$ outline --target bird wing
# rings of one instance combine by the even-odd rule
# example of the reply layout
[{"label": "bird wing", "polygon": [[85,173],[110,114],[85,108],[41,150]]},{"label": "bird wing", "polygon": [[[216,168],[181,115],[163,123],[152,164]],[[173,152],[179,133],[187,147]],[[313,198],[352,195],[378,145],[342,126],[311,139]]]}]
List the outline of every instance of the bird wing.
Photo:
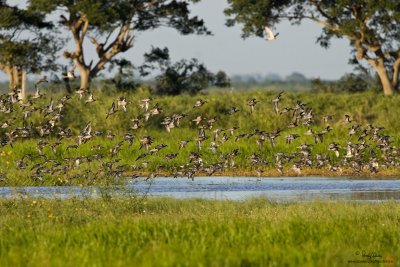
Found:
[{"label": "bird wing", "polygon": [[267,33],[267,39],[272,39],[274,38],[274,34],[270,28],[266,26],[265,26],[264,30],[265,30],[266,35]]},{"label": "bird wing", "polygon": [[274,110],[276,114],[279,112],[278,103],[276,100],[274,103],[273,101],[274,106]]},{"label": "bird wing", "polygon": [[275,146],[275,143],[274,138],[269,138],[270,140],[271,145],[274,149]]},{"label": "bird wing", "polygon": [[314,134],[314,140],[315,144],[318,144],[318,140],[319,138],[317,133],[315,136]]}]

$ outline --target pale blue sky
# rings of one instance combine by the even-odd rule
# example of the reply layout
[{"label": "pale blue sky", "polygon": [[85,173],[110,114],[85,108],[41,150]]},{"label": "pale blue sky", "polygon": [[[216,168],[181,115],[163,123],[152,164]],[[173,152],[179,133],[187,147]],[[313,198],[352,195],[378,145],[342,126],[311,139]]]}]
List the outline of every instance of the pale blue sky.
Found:
[{"label": "pale blue sky", "polygon": [[[182,36],[172,29],[163,28],[148,32],[141,33],[136,36],[135,46],[123,55],[138,65],[142,63],[142,54],[150,50],[151,46],[169,47],[173,60],[196,57],[213,71],[224,70],[230,75],[239,74],[262,74],[274,73],[285,76],[295,71],[300,72],[310,78],[335,79],[352,70],[352,66],[347,64],[351,50],[347,40],[334,40],[330,49],[326,50],[315,43],[316,38],[320,33],[321,27],[314,23],[306,22],[299,26],[293,26],[286,22],[277,25],[275,31],[280,33],[278,40],[273,42],[268,42],[261,38],[253,37],[243,40],[241,36],[240,25],[232,28],[225,27],[225,17],[222,12],[227,5],[226,0],[205,0],[193,6],[193,13],[204,19],[209,28],[215,36]],[[20,3],[24,0],[14,0],[7,3]],[[88,48],[93,46],[87,42]],[[89,57],[95,55],[91,53]],[[5,76],[1,74],[3,80]]]}]

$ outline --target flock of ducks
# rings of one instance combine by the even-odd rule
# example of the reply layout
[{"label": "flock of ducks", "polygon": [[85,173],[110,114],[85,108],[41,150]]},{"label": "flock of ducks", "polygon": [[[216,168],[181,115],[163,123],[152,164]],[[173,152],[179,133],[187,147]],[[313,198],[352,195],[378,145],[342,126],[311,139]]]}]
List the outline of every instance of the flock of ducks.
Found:
[{"label": "flock of ducks", "polygon": [[[12,91],[6,94],[0,95],[0,111],[2,120],[0,122],[0,147],[8,146],[13,147],[16,142],[25,139],[36,140],[36,151],[27,153],[14,163],[17,169],[28,171],[32,180],[42,181],[48,176],[66,177],[59,181],[68,182],[69,177],[76,177],[92,179],[99,177],[119,177],[129,175],[135,178],[144,172],[149,173],[148,178],[153,178],[162,173],[164,176],[169,170],[171,176],[193,178],[199,174],[213,175],[215,173],[238,169],[235,158],[239,155],[246,158],[248,165],[258,176],[262,175],[267,166],[278,171],[280,175],[291,174],[301,175],[304,168],[317,168],[340,174],[344,168],[354,173],[368,172],[375,173],[382,167],[398,167],[400,150],[392,144],[391,137],[383,134],[383,127],[368,125],[364,127],[358,124],[349,114],[340,120],[342,125],[348,127],[348,141],[344,145],[333,142],[327,143],[325,136],[331,134],[333,116],[328,114],[317,118],[323,123],[323,129],[317,131],[316,115],[311,107],[298,100],[293,106],[281,107],[284,93],[280,93],[268,103],[263,102],[262,105],[268,105],[274,112],[277,120],[286,117],[290,121],[285,128],[268,131],[258,129],[248,132],[241,132],[238,126],[233,125],[224,129],[218,127],[218,122],[229,116],[236,116],[242,110],[237,107],[232,107],[224,111],[217,117],[198,115],[203,107],[209,104],[206,99],[199,99],[194,102],[189,115],[176,113],[166,116],[162,107],[151,98],[141,99],[137,104],[141,111],[140,115],[132,118],[126,133],[119,137],[112,133],[112,128],[105,132],[96,131],[90,123],[85,124],[79,133],[74,135],[70,129],[63,128],[60,121],[72,96],[66,95],[57,101],[51,98],[47,105],[40,105],[36,100],[43,97],[38,85],[48,81],[45,77],[37,81],[35,93],[26,102],[20,101],[18,91]],[[176,128],[189,127],[197,136],[179,141],[178,150],[164,155],[165,162],[173,161],[191,143],[196,143],[196,148],[189,153],[186,164],[180,164],[168,169],[161,163],[153,173],[147,170],[152,157],[169,145],[162,143],[156,143],[151,134],[140,135],[139,129],[145,128],[149,121],[158,116],[162,116],[161,124],[167,132],[166,137],[173,134]],[[104,120],[111,120],[117,112],[129,113],[129,106],[133,104],[124,96],[119,96],[111,105],[104,116]],[[92,142],[91,154],[57,159],[56,154],[64,142],[70,145],[64,146],[66,151],[77,150],[83,144]],[[132,160],[131,164],[120,164],[119,152],[124,145],[141,151],[140,155]],[[75,92],[78,99],[89,105],[97,101],[92,92],[80,89]],[[222,153],[220,148],[228,144],[236,144],[240,142],[253,150],[251,154],[244,155],[239,146],[228,153]],[[103,149],[102,145],[92,140],[98,136],[118,141],[109,151]],[[277,138],[286,140],[284,145],[294,147],[294,152],[279,151],[276,145]],[[253,97],[246,102],[250,115],[255,113],[260,102]],[[33,113],[40,114],[42,122],[35,126],[29,118]],[[208,152],[218,156],[218,160],[212,163],[202,159]],[[311,135],[313,142],[303,143],[294,140],[304,138]],[[323,152],[313,153],[313,148],[321,145],[325,148]],[[7,174],[3,170],[1,181],[7,181]],[[45,147],[51,148],[52,155],[43,151]],[[273,152],[273,156],[267,157],[266,151]],[[139,143],[136,149],[134,143]]]}]

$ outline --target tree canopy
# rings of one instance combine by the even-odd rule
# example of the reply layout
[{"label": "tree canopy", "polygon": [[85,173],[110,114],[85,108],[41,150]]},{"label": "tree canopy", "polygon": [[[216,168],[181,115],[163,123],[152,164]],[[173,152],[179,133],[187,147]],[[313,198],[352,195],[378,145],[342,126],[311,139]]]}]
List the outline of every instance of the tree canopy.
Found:
[{"label": "tree canopy", "polygon": [[[87,89],[92,78],[96,77],[115,56],[128,50],[133,47],[136,33],[157,28],[163,26],[174,28],[180,33],[184,35],[196,33],[197,34],[210,34],[203,21],[195,16],[191,18],[189,7],[188,9],[189,2],[198,2],[199,0],[182,1],[170,0],[144,0],[121,0],[117,1],[101,0],[29,0],[31,10],[37,10],[48,13],[56,12],[61,13],[60,18],[60,24],[71,32],[75,47],[74,51],[65,51],[63,56],[72,60],[79,71],[81,76],[81,88]],[[86,62],[83,42],[88,39],[94,45],[98,57],[96,61]]]},{"label": "tree canopy", "polygon": [[15,6],[7,5],[6,0],[0,0],[0,70],[4,71],[10,78],[10,87],[12,88],[18,85],[18,76],[21,69],[23,68],[30,72],[35,72],[44,71],[56,68],[55,60],[57,51],[62,42],[61,39],[54,38],[52,23],[44,20],[44,16],[41,12],[22,9]]},{"label": "tree canopy", "polygon": [[154,90],[157,94],[177,95],[184,93],[195,94],[211,85],[218,87],[226,87],[230,86],[230,82],[225,72],[220,71],[215,74],[208,70],[204,64],[200,63],[197,59],[185,60],[184,59],[174,63],[171,62],[168,48],[152,48],[151,52],[144,54],[145,62],[139,69],[142,76],[150,75],[153,70],[158,70],[162,72],[155,78],[156,82]]},{"label": "tree canopy", "polygon": [[366,61],[378,73],[385,95],[391,95],[399,86],[400,50],[400,0],[340,0],[335,1],[321,0],[284,0],[280,1],[270,0],[255,0],[251,1],[239,0],[228,0],[229,6],[225,11],[228,26],[232,26],[238,23],[242,24],[242,34],[244,38],[254,35],[260,37],[264,36],[264,26],[273,27],[282,20],[287,20],[295,24],[299,24],[304,20],[310,20],[322,25],[322,32],[317,41],[322,47],[328,48],[332,38],[347,38],[354,49],[354,55],[351,62],[361,64]]}]

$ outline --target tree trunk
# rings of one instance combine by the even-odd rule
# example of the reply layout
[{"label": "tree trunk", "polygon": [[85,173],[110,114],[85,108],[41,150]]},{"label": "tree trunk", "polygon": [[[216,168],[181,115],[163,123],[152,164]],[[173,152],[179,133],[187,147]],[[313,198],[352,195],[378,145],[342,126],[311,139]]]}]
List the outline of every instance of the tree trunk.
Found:
[{"label": "tree trunk", "polygon": [[384,95],[389,96],[389,95],[393,95],[394,91],[394,87],[389,77],[386,69],[384,65],[377,65],[375,68],[380,79],[383,89]]},{"label": "tree trunk", "polygon": [[13,88],[13,79],[12,70],[9,66],[5,66],[4,68],[4,72],[7,74],[9,83],[9,89],[12,90]]},{"label": "tree trunk", "polygon": [[20,72],[17,67],[6,66],[4,69],[4,71],[7,75],[9,80],[9,89],[12,90],[19,87],[20,83],[20,81],[19,76]]},{"label": "tree trunk", "polygon": [[6,71],[9,81],[9,89],[12,90],[16,87],[16,82],[14,73],[13,68],[14,67],[7,67],[7,71]]},{"label": "tree trunk", "polygon": [[20,72],[18,68],[19,67],[13,66],[11,70],[11,76],[10,85],[10,89],[15,89],[19,87],[20,85],[20,81],[19,77]]},{"label": "tree trunk", "polygon": [[22,74],[21,69],[15,66],[6,65],[1,64],[0,66],[0,70],[4,72],[5,72],[8,77],[9,85],[9,89],[12,90],[16,89],[17,88],[21,85],[21,76]]},{"label": "tree trunk", "polygon": [[398,91],[399,87],[399,83],[400,67],[400,50],[399,50],[397,59],[395,61],[393,67],[393,72],[392,83],[395,91]]},{"label": "tree trunk", "polygon": [[85,90],[89,89],[90,83],[90,71],[89,69],[85,67],[81,68],[77,67],[79,68],[80,76],[80,88]]},{"label": "tree trunk", "polygon": [[21,100],[24,102],[26,102],[26,69],[24,68],[22,69],[21,82]]},{"label": "tree trunk", "polygon": [[80,89],[84,89],[85,90],[89,89],[90,85],[90,79],[91,81],[90,72],[90,67],[86,66],[82,57],[81,59],[76,59],[75,58],[74,63],[79,72],[80,78]]}]

